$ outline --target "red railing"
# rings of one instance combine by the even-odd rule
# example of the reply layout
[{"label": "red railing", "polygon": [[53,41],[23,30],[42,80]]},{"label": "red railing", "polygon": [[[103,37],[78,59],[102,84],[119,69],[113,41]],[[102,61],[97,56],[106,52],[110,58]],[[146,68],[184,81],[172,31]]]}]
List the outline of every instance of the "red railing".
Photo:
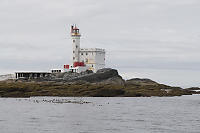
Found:
[{"label": "red railing", "polygon": [[85,62],[74,62],[73,66],[75,67],[80,66],[85,66],[84,63]]}]

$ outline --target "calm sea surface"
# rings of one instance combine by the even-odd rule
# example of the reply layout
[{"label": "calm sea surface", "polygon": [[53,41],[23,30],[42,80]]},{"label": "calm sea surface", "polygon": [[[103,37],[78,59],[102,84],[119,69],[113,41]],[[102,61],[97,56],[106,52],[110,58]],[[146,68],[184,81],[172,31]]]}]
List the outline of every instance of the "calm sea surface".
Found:
[{"label": "calm sea surface", "polygon": [[[0,98],[0,133],[200,133],[200,95],[191,95],[193,96],[167,97],[162,98],[158,97],[144,98],[84,98],[60,97],[62,98],[54,97],[49,97],[17,98]],[[55,99],[59,101],[71,101],[76,103],[52,103],[51,101]],[[79,104],[79,102],[92,102],[88,103]]]}]

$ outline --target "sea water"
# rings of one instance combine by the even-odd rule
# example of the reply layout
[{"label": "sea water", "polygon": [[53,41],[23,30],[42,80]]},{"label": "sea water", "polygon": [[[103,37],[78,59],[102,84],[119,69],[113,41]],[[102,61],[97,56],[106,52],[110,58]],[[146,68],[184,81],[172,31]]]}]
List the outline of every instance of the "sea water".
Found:
[{"label": "sea water", "polygon": [[200,95],[190,95],[192,96],[170,97],[140,97],[136,98],[124,97],[96,97],[98,98],[90,97],[85,98],[79,97],[43,97],[21,98],[0,98],[0,133],[162,133],[200,133]]}]

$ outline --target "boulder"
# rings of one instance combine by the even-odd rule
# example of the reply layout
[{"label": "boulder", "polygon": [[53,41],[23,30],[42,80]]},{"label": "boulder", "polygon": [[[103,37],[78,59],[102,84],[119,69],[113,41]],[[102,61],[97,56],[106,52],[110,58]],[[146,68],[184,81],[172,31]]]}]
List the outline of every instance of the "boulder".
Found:
[{"label": "boulder", "polygon": [[150,79],[145,79],[147,78],[143,79],[137,78],[132,78],[134,79],[126,80],[125,84],[126,82],[126,85],[138,85],[142,86],[149,85],[160,85],[158,83]]},{"label": "boulder", "polygon": [[117,70],[109,68],[106,68],[98,70],[96,73],[91,73],[78,76],[72,79],[73,81],[80,80],[86,81],[92,83],[101,83],[110,84],[108,83],[113,84],[123,84],[124,82],[124,81],[120,75],[119,75]]}]

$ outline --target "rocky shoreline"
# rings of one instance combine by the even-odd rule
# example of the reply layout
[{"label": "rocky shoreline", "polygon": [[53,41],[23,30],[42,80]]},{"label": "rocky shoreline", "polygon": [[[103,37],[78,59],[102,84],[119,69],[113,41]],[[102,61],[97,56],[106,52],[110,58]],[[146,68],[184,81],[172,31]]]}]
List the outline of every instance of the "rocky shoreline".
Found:
[{"label": "rocky shoreline", "polygon": [[52,74],[50,77],[46,77],[41,79],[32,79],[8,80],[0,82],[0,97],[22,97],[45,96],[50,96],[71,97],[136,97],[167,96],[179,96],[186,95],[199,94],[200,92],[197,92],[192,89],[183,89],[179,87],[173,87],[158,83],[149,79],[141,79],[137,78],[128,80],[125,81],[118,73],[118,71],[114,69],[107,68],[99,70],[97,73],[92,73],[91,71],[87,71],[83,73],[77,74],[79,73],[69,73],[71,72],[66,73]]}]

